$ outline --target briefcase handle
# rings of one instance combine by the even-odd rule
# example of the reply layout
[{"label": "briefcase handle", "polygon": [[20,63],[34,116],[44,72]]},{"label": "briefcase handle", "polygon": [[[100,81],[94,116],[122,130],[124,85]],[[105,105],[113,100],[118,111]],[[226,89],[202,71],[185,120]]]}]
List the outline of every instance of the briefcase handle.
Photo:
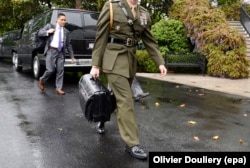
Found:
[{"label": "briefcase handle", "polygon": [[106,89],[103,85],[100,79],[101,78],[96,78],[92,77],[89,79],[95,82],[98,87],[99,85],[100,90],[106,90]]}]

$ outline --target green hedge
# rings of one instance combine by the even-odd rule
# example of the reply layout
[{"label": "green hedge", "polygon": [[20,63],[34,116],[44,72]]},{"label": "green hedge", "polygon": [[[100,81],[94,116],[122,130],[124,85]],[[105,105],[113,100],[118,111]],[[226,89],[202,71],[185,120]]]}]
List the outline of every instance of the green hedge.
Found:
[{"label": "green hedge", "polygon": [[152,73],[159,72],[159,69],[154,62],[152,58],[151,58],[146,50],[137,50],[137,59],[138,71],[148,72]]},{"label": "green hedge", "polygon": [[193,53],[184,53],[180,52],[178,53],[167,53],[168,57],[167,55],[168,59],[167,60],[168,62],[169,63],[196,63],[197,61],[197,54]]},{"label": "green hedge", "polygon": [[[190,52],[193,48],[189,40],[186,36],[187,32],[182,22],[172,19],[163,19],[153,25],[151,30],[154,37],[158,43],[159,45],[160,52],[162,53],[163,57],[165,57],[165,53],[169,51],[176,52]],[[139,43],[138,52],[137,50],[138,71],[149,72],[159,72],[158,68],[155,64],[153,60],[149,55],[145,49],[142,43]]]},{"label": "green hedge", "polygon": [[161,52],[164,53],[167,51],[180,52],[187,52],[191,51],[192,47],[192,46],[188,38],[187,37],[187,31],[183,23],[177,20],[171,19],[163,19],[156,23],[152,26],[152,33],[157,41],[160,47]]}]

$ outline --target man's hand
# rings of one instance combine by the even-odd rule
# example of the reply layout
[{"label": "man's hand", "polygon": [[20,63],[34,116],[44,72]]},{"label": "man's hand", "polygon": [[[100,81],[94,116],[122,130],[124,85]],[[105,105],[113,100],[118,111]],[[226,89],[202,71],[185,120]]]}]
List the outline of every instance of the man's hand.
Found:
[{"label": "man's hand", "polygon": [[55,32],[55,30],[56,29],[52,28],[48,30],[47,33],[50,34]]},{"label": "man's hand", "polygon": [[71,59],[72,64],[76,62],[75,58],[73,56]]},{"label": "man's hand", "polygon": [[100,68],[97,66],[92,66],[90,73],[93,78],[98,78],[100,74]]},{"label": "man's hand", "polygon": [[160,73],[160,77],[162,77],[166,76],[167,72],[167,70],[165,66],[164,65],[160,65],[159,67]]}]

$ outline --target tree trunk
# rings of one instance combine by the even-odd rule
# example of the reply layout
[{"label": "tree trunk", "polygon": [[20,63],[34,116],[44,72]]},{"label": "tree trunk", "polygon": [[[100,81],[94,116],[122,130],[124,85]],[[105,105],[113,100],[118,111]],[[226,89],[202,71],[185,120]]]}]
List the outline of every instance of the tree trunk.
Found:
[{"label": "tree trunk", "polygon": [[76,7],[75,5],[76,9],[81,9],[81,0],[75,0]]}]

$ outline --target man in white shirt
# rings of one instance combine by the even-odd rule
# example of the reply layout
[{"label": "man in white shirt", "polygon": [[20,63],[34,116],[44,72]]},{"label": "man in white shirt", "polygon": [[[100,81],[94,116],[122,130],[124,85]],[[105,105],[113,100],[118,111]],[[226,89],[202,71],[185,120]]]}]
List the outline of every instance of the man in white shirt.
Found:
[{"label": "man in white shirt", "polygon": [[42,76],[39,80],[39,87],[43,92],[45,88],[45,84],[52,74],[56,71],[56,93],[60,95],[64,95],[66,93],[62,90],[63,86],[64,69],[65,53],[65,49],[67,49],[71,57],[72,61],[73,64],[75,61],[73,50],[71,44],[70,45],[69,31],[64,27],[66,23],[66,18],[65,14],[61,13],[59,13],[57,18],[57,22],[56,26],[54,26],[50,24],[48,24],[42,29],[38,32],[38,36],[48,36],[48,40],[47,40],[44,52],[44,55],[46,55],[46,70]]}]

